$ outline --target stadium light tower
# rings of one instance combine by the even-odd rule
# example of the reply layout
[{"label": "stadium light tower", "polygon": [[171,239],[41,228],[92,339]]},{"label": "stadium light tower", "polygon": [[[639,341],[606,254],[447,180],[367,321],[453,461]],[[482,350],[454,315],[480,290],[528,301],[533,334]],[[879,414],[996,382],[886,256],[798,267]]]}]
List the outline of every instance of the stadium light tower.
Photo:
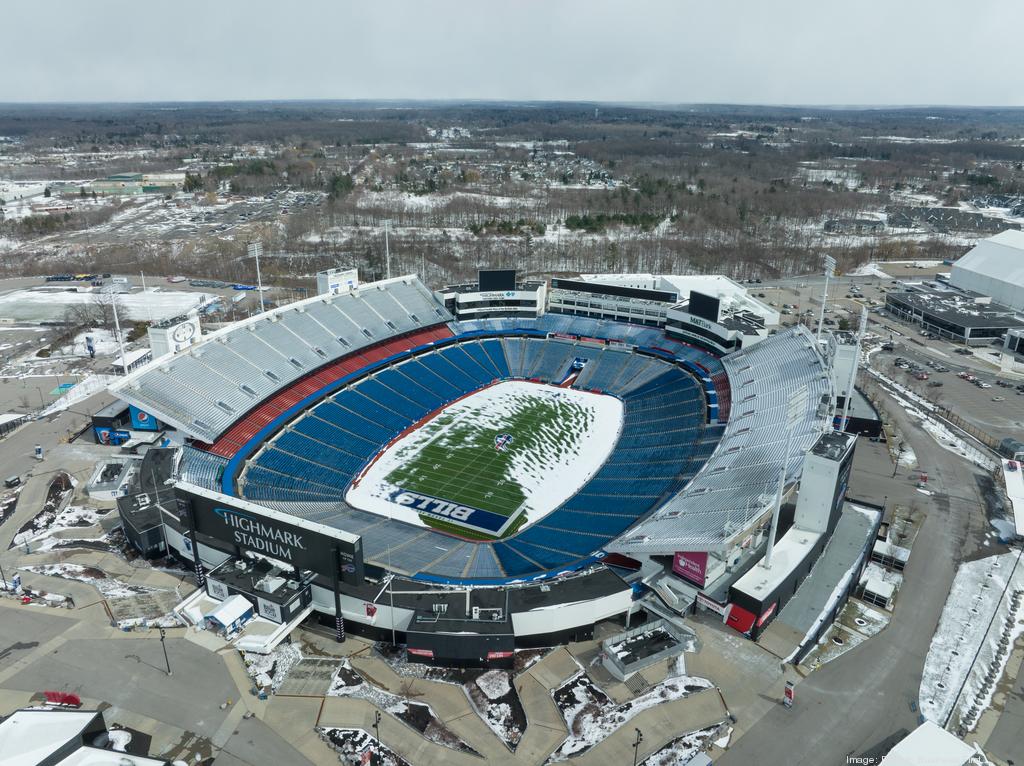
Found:
[{"label": "stadium light tower", "polygon": [[391,279],[391,263],[389,245],[389,228],[390,220],[385,219],[384,224],[385,228],[384,232],[385,236],[385,248],[386,270],[386,275],[387,279]]},{"label": "stadium light tower", "polygon": [[845,431],[847,424],[852,401],[856,377],[859,366],[861,346],[865,335],[868,316],[867,308],[862,306],[862,308],[856,340],[856,348],[846,391],[843,414],[839,431]]},{"label": "stadium light tower", "polygon": [[788,471],[793,425],[799,413],[806,409],[807,399],[807,389],[806,385],[791,394],[787,405],[785,450],[782,460],[769,535],[767,548],[762,563],[765,569],[770,569],[773,549],[775,544],[780,512],[783,496],[786,476]]},{"label": "stadium light tower", "polygon": [[820,339],[823,327],[825,310],[828,296],[829,279],[834,275],[837,263],[835,259],[828,255],[824,255],[824,274],[825,278],[824,285],[824,289],[816,337]]},{"label": "stadium light tower", "polygon": [[247,250],[249,256],[255,258],[255,263],[257,279],[257,288],[259,295],[260,313],[265,312],[263,290],[260,267],[260,257],[262,254],[262,243],[257,241],[248,243]]}]

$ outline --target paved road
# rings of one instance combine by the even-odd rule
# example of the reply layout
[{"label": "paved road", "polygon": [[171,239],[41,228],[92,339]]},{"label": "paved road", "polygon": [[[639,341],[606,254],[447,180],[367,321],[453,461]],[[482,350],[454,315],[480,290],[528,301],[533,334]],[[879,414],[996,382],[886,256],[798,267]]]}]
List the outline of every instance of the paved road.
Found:
[{"label": "paved road", "polygon": [[[982,498],[983,473],[940,447],[914,422],[894,406],[893,419],[917,453],[920,464],[929,467],[929,485],[936,494],[930,497],[910,489],[905,471],[899,496],[887,491],[890,501],[909,503],[916,499],[928,514],[917,538],[893,618],[887,630],[819,669],[798,685],[796,706],[790,711],[779,705],[761,719],[715,763],[736,766],[749,763],[842,764],[848,754],[862,754],[895,734],[915,728],[919,720],[910,705],[917,701],[923,664],[959,560],[976,553],[988,528]],[[878,493],[888,477],[879,472],[872,483],[868,475],[855,478],[850,491],[854,496],[864,486]],[[1024,762],[1023,752],[1017,761]]]}]

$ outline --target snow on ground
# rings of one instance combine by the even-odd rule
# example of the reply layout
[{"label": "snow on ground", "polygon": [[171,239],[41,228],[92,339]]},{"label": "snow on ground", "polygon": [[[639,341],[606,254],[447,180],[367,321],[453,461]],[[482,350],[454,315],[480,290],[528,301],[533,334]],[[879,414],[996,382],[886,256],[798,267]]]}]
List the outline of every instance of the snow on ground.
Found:
[{"label": "snow on ground", "polygon": [[903,580],[903,575],[899,572],[887,569],[874,562],[868,562],[861,577],[861,584],[869,579],[879,580],[893,585],[898,591],[902,584]]},{"label": "snow on ground", "polygon": [[670,676],[641,695],[617,706],[613,706],[610,699],[596,687],[584,670],[580,671],[552,693],[570,733],[550,758],[549,762],[563,761],[586,751],[609,736],[645,710],[672,700],[682,699],[693,693],[713,686],[710,681],[702,678],[686,676]]},{"label": "snow on ground", "polygon": [[[67,306],[93,305],[100,293],[89,291],[74,292],[51,289],[27,289],[14,291],[0,296],[0,316],[8,317],[17,322],[34,322],[61,319]],[[159,321],[184,314],[209,302],[215,297],[206,293],[155,288],[142,292],[118,294],[119,314],[123,308],[122,320],[146,321],[150,320]]]},{"label": "snow on ground", "polygon": [[506,695],[510,689],[510,679],[509,675],[506,671],[498,670],[492,670],[482,675],[476,679],[476,683],[484,693],[490,700],[496,700]]},{"label": "snow on ground", "polygon": [[899,458],[899,464],[906,466],[917,466],[917,456],[913,449],[904,443],[904,448]]},{"label": "snow on ground", "polygon": [[868,276],[873,276],[886,279],[891,279],[890,275],[883,271],[877,262],[872,261],[862,265],[847,274],[847,276],[861,277]]},{"label": "snow on ground", "polygon": [[87,348],[87,336],[92,338],[95,351],[97,355],[112,355],[119,354],[119,346],[114,333],[108,330],[100,328],[94,328],[76,335],[71,346],[62,347],[61,353],[70,354],[77,356],[89,356]]},{"label": "snow on ground", "polygon": [[524,397],[532,399],[543,397],[581,411],[588,426],[571,432],[572,441],[561,441],[554,450],[511,452],[513,458],[511,479],[519,484],[526,498],[523,507],[531,524],[540,520],[576,493],[601,467],[614,447],[621,429],[623,410],[622,403],[617,398],[587,392],[519,381],[506,381],[478,391],[443,410],[444,417],[449,419],[443,427],[433,429],[429,422],[400,439],[384,451],[346,495],[346,502],[358,508],[418,526],[426,526],[416,511],[388,499],[400,488],[386,480],[391,472],[410,461],[427,445],[444,438],[451,429],[464,424],[471,424],[481,429],[500,430],[503,420],[521,409]]},{"label": "snow on ground", "polygon": [[142,593],[154,592],[155,589],[146,586],[130,585],[119,580],[109,577],[99,569],[68,563],[29,565],[20,567],[22,570],[38,574],[82,582],[93,586],[107,599],[133,596]]},{"label": "snow on ground", "polygon": [[296,644],[283,643],[267,654],[260,654],[252,652],[242,652],[243,659],[249,674],[253,679],[256,685],[262,688],[272,688],[275,692],[295,664],[302,660],[302,653]]},{"label": "snow on ground", "polygon": [[[88,527],[98,523],[100,516],[97,509],[84,506],[68,506],[58,511],[50,518],[50,514],[44,514],[38,517],[36,526],[31,530],[21,532],[14,537],[12,545],[23,545],[27,543],[32,550],[47,550],[61,541],[53,535],[67,529]],[[44,544],[39,545],[33,544],[43,540]]]},{"label": "snow on ground", "polygon": [[994,470],[998,463],[985,453],[957,435],[950,429],[932,416],[934,405],[926,399],[875,369],[869,367],[868,372],[874,376],[885,390],[902,403],[904,411],[913,418],[920,421],[922,428],[942,447],[987,470]]},{"label": "snow on ground", "polygon": [[723,727],[719,725],[691,732],[675,738],[666,745],[640,762],[640,766],[684,766],[692,760],[696,754],[707,749],[709,740],[717,735],[712,743],[723,750],[727,746],[731,736],[731,727],[724,727],[724,733],[719,733]]},{"label": "snow on ground", "polygon": [[925,661],[920,690],[920,708],[923,715],[940,726],[944,725],[955,703],[959,714],[976,704],[979,712],[989,706],[994,686],[982,692],[984,677],[995,667],[997,680],[1002,674],[1010,652],[1000,653],[999,642],[1008,623],[1010,627],[1008,646],[1012,647],[1024,630],[1024,608],[1011,615],[1011,597],[1014,591],[1024,591],[1024,564],[1019,563],[1019,553],[1008,553],[960,564]]}]

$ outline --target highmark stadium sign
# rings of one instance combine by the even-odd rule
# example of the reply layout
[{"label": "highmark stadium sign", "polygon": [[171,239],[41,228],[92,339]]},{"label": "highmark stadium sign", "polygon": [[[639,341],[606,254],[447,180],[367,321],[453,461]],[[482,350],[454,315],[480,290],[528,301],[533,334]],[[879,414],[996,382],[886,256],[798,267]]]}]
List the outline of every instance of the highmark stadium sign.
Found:
[{"label": "highmark stadium sign", "polygon": [[422,515],[440,520],[497,537],[503,533],[520,514],[516,513],[507,516],[490,511],[472,507],[402,488],[398,488],[388,496],[391,502],[414,511]]},{"label": "highmark stadium sign", "polygon": [[[326,577],[333,577],[336,573],[346,583],[361,584],[363,580],[362,540],[360,536],[312,522],[307,521],[217,492],[180,482],[175,488],[182,523],[187,524],[189,514],[197,533],[218,542],[213,546],[222,550],[234,548],[238,552],[250,551]],[[200,537],[200,543],[211,544]]]},{"label": "highmark stadium sign", "polygon": [[261,553],[291,563],[296,560],[295,551],[306,551],[303,541],[303,535],[290,532],[262,522],[255,516],[235,509],[219,507],[213,510],[232,531],[234,542],[243,548]]}]

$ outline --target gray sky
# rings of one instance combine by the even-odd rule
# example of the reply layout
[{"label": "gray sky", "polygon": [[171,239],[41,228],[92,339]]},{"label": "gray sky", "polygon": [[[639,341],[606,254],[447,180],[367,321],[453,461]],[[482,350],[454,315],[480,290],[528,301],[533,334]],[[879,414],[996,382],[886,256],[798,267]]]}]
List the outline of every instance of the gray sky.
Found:
[{"label": "gray sky", "polygon": [[779,0],[622,0],[324,0],[170,0],[44,0],[40,2],[5,2],[0,16],[0,101],[127,101],[263,99],[480,99],[767,103],[774,104],[901,104],[1024,105],[1023,55],[1018,36],[1024,24],[1024,4],[1018,0]]}]

